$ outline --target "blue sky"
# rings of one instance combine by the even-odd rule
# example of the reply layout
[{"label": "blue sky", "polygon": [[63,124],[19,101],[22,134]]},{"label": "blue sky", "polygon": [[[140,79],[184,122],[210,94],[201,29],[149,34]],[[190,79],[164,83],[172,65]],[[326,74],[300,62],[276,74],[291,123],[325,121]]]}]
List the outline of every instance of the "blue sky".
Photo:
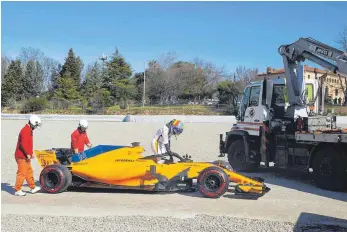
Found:
[{"label": "blue sky", "polygon": [[110,56],[117,47],[135,71],[143,71],[143,62],[158,58],[162,53],[171,52],[176,52],[179,60],[191,60],[197,57],[212,61],[220,66],[225,66],[231,73],[239,64],[251,68],[257,68],[261,71],[265,71],[267,66],[282,68],[282,60],[276,50],[280,45],[291,43],[300,37],[311,37],[333,46],[337,46],[336,42],[339,33],[347,24],[347,2],[2,2],[1,33],[2,55],[13,56],[17,55],[21,47],[37,47],[47,55],[63,63],[70,46],[81,57],[86,65],[94,61],[104,52]]}]

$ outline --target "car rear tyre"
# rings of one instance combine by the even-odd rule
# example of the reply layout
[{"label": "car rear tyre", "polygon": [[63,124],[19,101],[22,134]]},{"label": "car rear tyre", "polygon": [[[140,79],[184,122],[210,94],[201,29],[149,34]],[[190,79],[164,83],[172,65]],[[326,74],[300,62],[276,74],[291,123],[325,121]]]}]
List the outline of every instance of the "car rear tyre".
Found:
[{"label": "car rear tyre", "polygon": [[245,149],[243,140],[236,140],[229,146],[228,153],[228,160],[230,164],[236,172],[252,172],[256,170],[259,167],[260,163],[260,155],[254,152],[255,151],[250,151],[250,155],[254,156],[252,160],[252,162],[246,162]]},{"label": "car rear tyre", "polygon": [[42,171],[40,175],[40,183],[43,190],[49,193],[60,193],[64,191],[71,185],[72,181],[72,175],[69,169],[62,165],[52,165],[45,167]]},{"label": "car rear tyre", "polygon": [[336,149],[332,146],[327,146],[318,150],[316,155],[313,161],[313,173],[315,182],[318,187],[324,189],[334,191],[343,191],[347,189],[347,165],[346,158],[343,153],[343,152]]},{"label": "car rear tyre", "polygon": [[225,194],[229,186],[229,179],[227,175],[221,168],[217,167],[209,167],[200,172],[198,177],[197,180],[197,186],[202,195],[209,198],[218,198]]}]

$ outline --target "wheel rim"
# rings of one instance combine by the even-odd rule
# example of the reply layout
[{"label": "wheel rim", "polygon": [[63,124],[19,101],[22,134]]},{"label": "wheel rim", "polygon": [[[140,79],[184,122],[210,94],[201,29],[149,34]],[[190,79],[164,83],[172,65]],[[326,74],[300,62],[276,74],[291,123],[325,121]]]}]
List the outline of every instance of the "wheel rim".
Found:
[{"label": "wheel rim", "polygon": [[[234,156],[236,160],[242,164],[245,164],[246,163],[246,159],[245,152],[243,150],[240,150],[236,151]],[[251,160],[255,159],[256,155],[254,152],[255,151],[249,151],[249,155]]]},{"label": "wheel rim", "polygon": [[239,162],[241,163],[245,163],[245,152],[241,150],[238,150],[235,154],[235,159]]},{"label": "wheel rim", "polygon": [[207,177],[205,181],[205,187],[210,191],[214,191],[220,188],[220,187],[222,183],[222,181],[219,176],[213,175],[211,175]]},{"label": "wheel rim", "polygon": [[320,174],[325,177],[331,177],[333,172],[332,169],[333,171],[332,163],[330,162],[332,162],[331,158],[327,157],[325,157],[322,161],[320,165]]},{"label": "wheel rim", "polygon": [[46,181],[45,182],[47,187],[50,188],[54,188],[58,186],[60,182],[59,179],[59,175],[57,173],[51,172],[49,174],[48,172],[45,178]]}]

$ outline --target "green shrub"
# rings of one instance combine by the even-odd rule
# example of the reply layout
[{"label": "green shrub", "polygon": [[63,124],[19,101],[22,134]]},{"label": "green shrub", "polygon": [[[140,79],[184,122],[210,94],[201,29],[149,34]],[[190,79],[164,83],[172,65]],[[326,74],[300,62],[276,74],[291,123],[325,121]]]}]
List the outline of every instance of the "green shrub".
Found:
[{"label": "green shrub", "polygon": [[25,101],[21,108],[21,113],[26,113],[40,111],[44,110],[47,108],[48,104],[47,100],[43,98],[32,98],[26,101]]},{"label": "green shrub", "polygon": [[14,98],[10,98],[9,100],[8,98],[7,105],[8,103],[8,108],[11,110],[15,110],[16,108],[16,99]]},{"label": "green shrub", "polygon": [[55,98],[51,100],[51,104],[53,109],[67,109],[69,108],[71,104],[68,100],[64,99],[55,99]]}]

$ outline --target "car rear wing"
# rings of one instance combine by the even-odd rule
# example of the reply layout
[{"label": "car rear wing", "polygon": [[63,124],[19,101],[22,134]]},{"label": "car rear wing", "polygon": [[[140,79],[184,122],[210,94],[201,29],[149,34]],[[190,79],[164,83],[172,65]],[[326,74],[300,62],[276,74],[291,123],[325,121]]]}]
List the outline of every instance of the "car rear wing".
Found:
[{"label": "car rear wing", "polygon": [[44,168],[49,165],[56,164],[60,164],[60,163],[56,156],[56,151],[54,150],[35,150],[35,154],[36,158],[38,161],[39,165],[43,168]]}]

